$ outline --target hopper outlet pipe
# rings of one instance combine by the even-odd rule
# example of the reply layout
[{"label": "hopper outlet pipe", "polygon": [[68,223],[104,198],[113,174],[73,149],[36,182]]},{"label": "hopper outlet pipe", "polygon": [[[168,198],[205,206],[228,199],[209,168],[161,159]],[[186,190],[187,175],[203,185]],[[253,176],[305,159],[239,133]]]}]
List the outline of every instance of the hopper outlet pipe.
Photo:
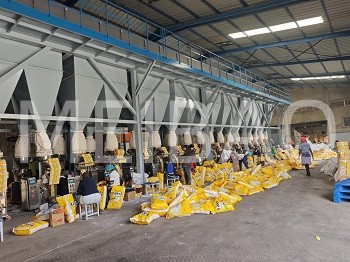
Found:
[{"label": "hopper outlet pipe", "polygon": [[132,149],[136,149],[136,142],[135,131],[131,131],[131,137],[129,143],[129,147]]},{"label": "hopper outlet pipe", "polygon": [[192,145],[193,144],[198,144],[196,135],[191,134]]},{"label": "hopper outlet pipe", "polygon": [[265,137],[263,131],[261,131],[263,130],[259,131],[259,142],[260,144],[264,143]]},{"label": "hopper outlet pipe", "polygon": [[226,136],[226,142],[230,143],[234,143],[235,141],[234,137],[232,133],[233,132],[228,132]]},{"label": "hopper outlet pipe", "polygon": [[214,132],[212,131],[209,132],[210,144],[214,144],[215,143]]},{"label": "hopper outlet pipe", "polygon": [[221,144],[223,144],[225,141],[224,135],[223,135],[222,131],[219,131],[217,134],[217,142]]},{"label": "hopper outlet pipe", "polygon": [[234,143],[236,144],[240,144],[241,140],[241,138],[239,134],[239,132],[236,132],[234,139]]},{"label": "hopper outlet pipe", "polygon": [[267,141],[269,140],[269,138],[267,130],[265,130],[264,135],[264,140]]},{"label": "hopper outlet pipe", "polygon": [[170,147],[176,147],[177,145],[177,136],[175,132],[175,130],[170,130],[167,137],[167,146]]},{"label": "hopper outlet pipe", "polygon": [[205,139],[204,134],[202,130],[198,130],[196,133],[196,141],[198,145],[204,145],[205,143]]},{"label": "hopper outlet pipe", "polygon": [[256,131],[253,136],[253,143],[254,145],[258,144],[259,137],[257,133],[257,131]]},{"label": "hopper outlet pipe", "polygon": [[63,134],[57,134],[55,135],[54,136],[52,145],[53,149],[53,154],[58,155],[66,155],[66,143]]},{"label": "hopper outlet pipe", "polygon": [[107,131],[106,137],[105,150],[105,151],[109,151],[112,152],[118,149],[118,140],[116,135],[114,131]]},{"label": "hopper outlet pipe", "polygon": [[190,130],[185,130],[183,136],[183,144],[187,146],[192,144],[192,138],[190,132]]},{"label": "hopper outlet pipe", "polygon": [[160,135],[158,131],[152,131],[152,133],[150,137],[149,144],[151,148],[158,148],[162,146],[161,141]]},{"label": "hopper outlet pipe", "polygon": [[51,142],[47,134],[46,130],[37,130],[35,134],[35,140],[36,156],[39,157],[45,157],[50,156],[52,155]]},{"label": "hopper outlet pipe", "polygon": [[80,131],[73,131],[72,138],[72,142],[71,146],[72,150],[72,154],[76,154],[78,155],[83,154],[87,152],[87,148],[86,139],[84,134],[82,130],[78,130]]},{"label": "hopper outlet pipe", "polygon": [[15,158],[28,158],[30,155],[30,147],[29,134],[20,134],[15,144]]},{"label": "hopper outlet pipe", "polygon": [[248,135],[248,142],[251,143],[252,143],[254,139],[251,131],[250,131]]},{"label": "hopper outlet pipe", "polygon": [[86,139],[86,144],[87,152],[90,153],[95,153],[96,151],[96,142],[93,136],[87,136]]},{"label": "hopper outlet pipe", "polygon": [[149,140],[150,134],[147,132],[143,132],[143,148],[149,148]]}]

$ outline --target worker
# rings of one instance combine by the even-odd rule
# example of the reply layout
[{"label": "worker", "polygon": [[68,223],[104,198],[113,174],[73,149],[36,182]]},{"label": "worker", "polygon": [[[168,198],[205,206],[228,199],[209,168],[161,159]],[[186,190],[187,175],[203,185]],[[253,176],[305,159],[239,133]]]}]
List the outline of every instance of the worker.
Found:
[{"label": "worker", "polygon": [[220,163],[224,163],[229,161],[230,159],[231,153],[232,151],[228,142],[225,142],[224,149],[222,151],[220,158]]},{"label": "worker", "polygon": [[187,149],[185,153],[185,157],[184,160],[182,164],[182,168],[184,172],[185,176],[185,180],[187,185],[191,185],[191,172],[194,172],[196,159],[195,158],[195,149],[193,145],[190,145]]},{"label": "worker", "polygon": [[259,160],[261,156],[261,151],[259,145],[255,145],[253,151],[253,159],[254,157],[255,156],[256,156],[255,159],[256,157],[257,161],[261,161]]},{"label": "worker", "polygon": [[76,195],[76,199],[81,203],[99,203],[100,201],[101,196],[97,189],[97,187],[96,183],[90,176],[87,170],[83,170],[81,171],[82,175],[82,179],[79,184]]},{"label": "worker", "polygon": [[233,149],[230,156],[230,159],[233,165],[234,172],[237,172],[238,171],[239,163],[239,156],[236,150],[234,149]]},{"label": "worker", "polygon": [[237,152],[237,153],[239,164],[240,171],[242,171],[242,165],[244,165],[247,170],[249,168],[248,163],[248,156],[252,154],[251,153],[249,150],[244,150],[244,152],[241,148],[241,150]]},{"label": "worker", "polygon": [[299,156],[301,156],[301,161],[303,166],[304,165],[306,169],[306,175],[307,177],[311,177],[310,169],[310,165],[312,161],[311,156],[313,159],[313,153],[311,149],[311,147],[309,143],[307,143],[307,138],[304,136],[302,136],[301,139],[301,143],[299,146]]},{"label": "worker", "polygon": [[108,180],[110,186],[116,185],[120,185],[120,175],[116,170],[113,164],[108,164],[105,168],[107,178],[107,182]]}]

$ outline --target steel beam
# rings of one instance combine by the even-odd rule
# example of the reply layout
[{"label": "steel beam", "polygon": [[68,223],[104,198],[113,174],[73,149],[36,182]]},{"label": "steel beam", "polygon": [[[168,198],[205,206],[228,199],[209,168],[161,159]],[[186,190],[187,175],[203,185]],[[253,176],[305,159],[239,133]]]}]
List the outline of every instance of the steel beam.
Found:
[{"label": "steel beam", "polygon": [[285,41],[274,42],[266,44],[257,45],[249,46],[238,48],[231,49],[215,52],[215,54],[220,55],[228,54],[232,53],[249,51],[254,50],[269,48],[283,46],[308,42],[313,42],[321,40],[331,39],[345,37],[349,37],[350,35],[350,30],[345,30],[347,31],[344,31],[333,33],[308,37],[304,37]]},{"label": "steel beam", "polygon": [[233,100],[231,96],[228,95],[229,100],[231,105],[233,106],[242,122],[242,123],[245,122],[245,121],[242,115],[241,114],[241,113],[236,105]]},{"label": "steel beam", "polygon": [[194,105],[200,114],[203,118],[205,120],[207,120],[206,115],[204,114],[202,109],[198,103],[194,98],[192,95],[187,89],[184,83],[180,82],[180,84],[182,87],[188,99],[191,99],[193,101]]},{"label": "steel beam", "polygon": [[208,119],[211,115],[213,111],[214,107],[215,104],[217,100],[220,95],[220,93],[217,93],[216,97],[215,98],[212,102],[212,104],[209,110],[208,117]]},{"label": "steel beam", "polygon": [[135,69],[131,69],[133,70],[130,70],[131,82],[132,95],[133,101],[133,105],[136,111],[136,115],[134,117],[135,121],[136,119],[136,124],[134,125],[134,129],[137,143],[136,144],[136,154],[137,172],[142,174],[143,176],[143,183],[145,182],[144,165],[143,153],[142,128],[141,110],[140,105],[140,101],[139,96],[136,91],[138,86],[138,80],[137,73]]},{"label": "steel beam", "polygon": [[45,42],[46,41],[54,35],[59,29],[60,28],[54,27],[51,31],[51,33],[45,36],[41,39],[41,42]]},{"label": "steel beam", "polygon": [[329,62],[336,61],[346,61],[350,60],[350,56],[344,56],[340,57],[332,57],[316,59],[305,60],[301,60],[292,62],[270,63],[259,64],[244,66],[245,69],[250,69],[266,67],[285,66],[297,65],[302,64],[321,63],[331,61]]},{"label": "steel beam", "polygon": [[162,84],[166,79],[164,76],[151,92],[148,96],[142,103],[140,106],[140,109],[143,109],[145,106],[147,101],[148,101],[152,100],[155,94],[155,93]]},{"label": "steel beam", "polygon": [[278,103],[277,103],[274,105],[273,106],[270,110],[267,115],[270,117],[275,108],[280,104]]},{"label": "steel beam", "polygon": [[150,63],[149,64],[146,71],[145,75],[144,75],[142,80],[140,84],[139,83],[139,87],[138,85],[136,89],[136,94],[138,95],[145,81],[151,72],[154,65],[155,65],[156,61],[155,60]]},{"label": "steel beam", "polygon": [[74,53],[75,52],[80,48],[86,45],[93,40],[91,39],[86,40],[84,43],[83,43],[74,48],[72,48],[71,52]]},{"label": "steel beam", "polygon": [[6,32],[9,33],[22,21],[23,16],[19,15],[18,16],[15,21],[15,23],[11,25],[7,28]]},{"label": "steel beam", "polygon": [[122,102],[130,111],[133,115],[136,115],[136,112],[132,105],[123,97],[116,91],[118,89],[116,88],[115,88],[112,81],[105,75],[103,73],[96,61],[92,58],[87,59],[94,69],[98,74],[111,89],[119,98]]},{"label": "steel beam", "polygon": [[211,94],[210,97],[209,97],[207,102],[206,103],[207,105],[211,103],[211,101],[216,93],[220,88],[223,84],[221,84],[217,85],[217,86]]},{"label": "steel beam", "polygon": [[21,70],[25,69],[29,64],[35,61],[41,57],[43,55],[51,50],[51,48],[49,47],[45,47],[34,54],[30,57],[23,61],[19,64],[14,67],[4,74],[0,76],[0,83],[3,83]]},{"label": "steel beam", "polygon": [[232,10],[227,12],[224,12],[217,14],[205,16],[197,19],[193,19],[190,21],[182,23],[172,26],[165,28],[172,32],[176,32],[182,30],[198,26],[209,24],[216,22],[224,21],[240,17],[258,13],[261,12],[275,9],[281,7],[302,2],[306,2],[306,0],[274,0],[269,2],[241,8]]},{"label": "steel beam", "polygon": [[[317,74],[307,75],[289,76],[271,77],[269,77],[270,81],[272,79],[284,79],[295,78],[312,77],[324,77],[333,76],[337,76],[346,75],[344,76],[350,75],[350,72],[333,72],[335,73],[323,74]],[[304,80],[299,80],[301,81],[296,81],[296,83],[301,82]],[[330,81],[335,79],[329,79]],[[312,81],[318,81],[316,80],[311,80]],[[314,83],[310,82],[310,84],[312,84]],[[306,81],[310,81],[310,80],[309,80]]]}]

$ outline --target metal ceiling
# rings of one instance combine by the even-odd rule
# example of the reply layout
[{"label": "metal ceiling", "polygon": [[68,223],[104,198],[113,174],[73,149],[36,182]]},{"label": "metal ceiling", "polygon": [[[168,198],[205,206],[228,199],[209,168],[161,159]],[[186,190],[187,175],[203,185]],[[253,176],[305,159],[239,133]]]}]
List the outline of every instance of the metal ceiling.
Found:
[{"label": "metal ceiling", "polygon": [[[315,88],[331,86],[349,86],[350,80],[350,22],[348,18],[350,11],[350,1],[337,0],[185,0],[113,0],[111,1],[147,18],[164,27],[173,31],[192,42],[220,55],[269,79],[273,79],[277,83],[285,86],[296,87],[310,87]],[[316,16],[322,16],[325,23],[239,39],[231,39],[227,34],[310,18]],[[331,74],[346,75],[346,78],[329,80],[307,81],[292,82],[291,77],[316,76],[326,76]],[[97,0],[89,0],[92,6],[103,5],[103,1]],[[116,23],[120,23],[126,19],[116,13],[115,19]],[[93,7],[89,12],[94,13]]]}]

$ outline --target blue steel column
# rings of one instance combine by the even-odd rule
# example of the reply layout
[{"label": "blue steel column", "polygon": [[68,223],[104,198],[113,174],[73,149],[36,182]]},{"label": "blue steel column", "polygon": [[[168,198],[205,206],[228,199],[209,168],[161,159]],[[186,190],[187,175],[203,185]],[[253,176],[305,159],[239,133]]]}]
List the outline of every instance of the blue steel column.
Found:
[{"label": "blue steel column", "polygon": [[142,147],[143,146],[142,139],[142,124],[140,104],[139,94],[137,94],[136,89],[137,91],[138,82],[137,75],[135,69],[131,69],[133,70],[130,70],[130,74],[132,94],[133,106],[136,112],[136,114],[134,117],[136,121],[136,123],[134,126],[135,135],[136,139],[136,156],[137,172],[143,174],[143,182],[145,182],[144,171],[144,163]]}]

